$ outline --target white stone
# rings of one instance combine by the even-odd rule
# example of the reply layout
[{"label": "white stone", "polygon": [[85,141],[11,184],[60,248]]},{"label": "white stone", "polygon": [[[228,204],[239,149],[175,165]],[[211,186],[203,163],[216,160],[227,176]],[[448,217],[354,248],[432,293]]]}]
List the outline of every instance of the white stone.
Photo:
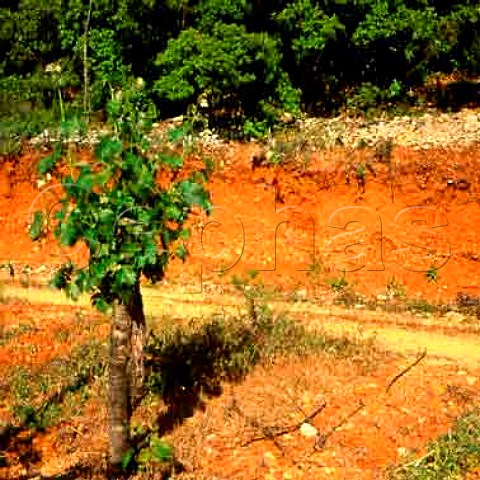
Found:
[{"label": "white stone", "polygon": [[471,376],[467,376],[466,379],[466,381],[469,386],[473,386],[478,380],[478,378],[476,377]]},{"label": "white stone", "polygon": [[318,434],[318,430],[313,426],[309,423],[303,423],[300,428],[300,434],[306,438],[315,438]]}]

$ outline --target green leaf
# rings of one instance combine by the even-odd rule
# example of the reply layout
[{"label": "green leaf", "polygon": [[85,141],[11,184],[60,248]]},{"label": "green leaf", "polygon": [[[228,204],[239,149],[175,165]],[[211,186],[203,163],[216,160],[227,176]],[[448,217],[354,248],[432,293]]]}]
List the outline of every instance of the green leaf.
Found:
[{"label": "green leaf", "polygon": [[210,206],[209,201],[209,197],[203,186],[198,183],[186,180],[180,183],[181,192],[184,199],[187,204],[191,205],[195,204],[206,209]]},{"label": "green leaf", "polygon": [[157,259],[157,248],[155,244],[151,243],[146,246],[144,256],[145,265],[146,264],[154,265]]},{"label": "green leaf", "polygon": [[58,222],[62,222],[65,218],[67,214],[67,209],[65,204],[63,204],[61,209],[55,212],[53,216],[54,219],[60,221]]},{"label": "green leaf", "polygon": [[29,230],[29,234],[30,238],[34,241],[41,239],[44,235],[44,216],[42,212],[36,211],[34,214],[32,222]]},{"label": "green leaf", "polygon": [[105,224],[110,226],[113,225],[114,221],[115,215],[112,209],[108,207],[106,207],[95,213],[94,214],[97,220],[100,224]]},{"label": "green leaf", "polygon": [[183,214],[182,210],[175,205],[170,205],[166,208],[165,212],[168,219],[174,221],[178,221],[182,219]]},{"label": "green leaf", "polygon": [[106,138],[102,139],[96,149],[96,156],[103,162],[107,163],[112,160],[113,160],[115,156],[119,155],[122,151],[122,141],[118,140]]},{"label": "green leaf", "polygon": [[167,462],[172,460],[173,456],[173,447],[165,442],[159,438],[154,435],[151,439],[150,445],[155,458],[161,462]]},{"label": "green leaf", "polygon": [[60,290],[66,289],[71,281],[73,270],[74,272],[74,266],[72,263],[68,263],[61,266],[55,273],[53,279],[52,277],[51,285]]},{"label": "green leaf", "polygon": [[249,274],[250,279],[254,280],[258,275],[259,273],[259,271],[255,269],[252,269],[248,271],[248,276]]},{"label": "green leaf", "polygon": [[107,105],[107,110],[110,120],[115,121],[121,114],[122,108],[122,104],[120,101],[110,100]]},{"label": "green leaf", "polygon": [[438,272],[438,270],[433,266],[426,272],[426,276],[429,283],[437,283],[439,277]]},{"label": "green leaf", "polygon": [[180,127],[175,127],[171,128],[168,132],[168,138],[169,142],[173,143],[177,143],[183,139],[184,135],[184,130],[182,126]]},{"label": "green leaf", "polygon": [[77,183],[71,176],[67,176],[64,181],[62,185],[66,193],[67,197],[67,198],[75,200],[78,198],[79,194],[79,189],[77,185]]},{"label": "green leaf", "polygon": [[143,138],[140,142],[141,149],[145,151],[147,151],[149,149],[150,145],[150,143],[147,138]]},{"label": "green leaf", "polygon": [[57,163],[60,159],[62,155],[62,149],[56,149],[52,154],[40,160],[37,167],[39,174],[44,175],[51,172],[55,167]]},{"label": "green leaf", "polygon": [[60,123],[60,132],[61,136],[65,138],[69,138],[81,130],[81,126],[79,123],[78,118],[73,118],[75,119],[68,120],[61,122]]},{"label": "green leaf", "polygon": [[163,153],[160,153],[158,156],[160,161],[165,164],[175,169],[178,169],[183,167],[183,158],[179,155],[175,155]]},{"label": "green leaf", "polygon": [[175,255],[179,258],[184,262],[185,262],[188,255],[188,251],[185,245],[184,244],[180,244],[175,250]]},{"label": "green leaf", "polygon": [[75,218],[74,212],[72,212],[68,220],[62,222],[60,226],[60,243],[65,246],[73,246],[79,239],[81,235],[81,231],[79,230],[79,226]]},{"label": "green leaf", "polygon": [[142,465],[146,465],[150,463],[153,459],[153,453],[151,449],[152,448],[147,447],[140,450],[138,457],[138,463]]},{"label": "green leaf", "polygon": [[107,313],[110,308],[110,304],[100,294],[96,294],[98,295],[93,295],[91,299],[92,301],[92,305],[98,310],[102,313]]},{"label": "green leaf", "polygon": [[81,293],[80,289],[76,283],[75,282],[71,282],[66,286],[65,291],[68,297],[76,302],[79,298]]},{"label": "green leaf", "polygon": [[190,230],[188,229],[182,229],[179,234],[180,239],[184,240],[188,240],[190,238],[191,234]]},{"label": "green leaf", "polygon": [[77,184],[79,188],[80,189],[85,191],[81,193],[91,192],[94,185],[95,176],[90,174],[85,174],[80,176],[77,183]]},{"label": "green leaf", "polygon": [[120,289],[127,288],[127,289],[135,285],[137,278],[136,272],[130,267],[126,265],[122,265],[119,270],[116,274],[115,279],[116,284]]},{"label": "green leaf", "polygon": [[82,269],[82,270],[78,272],[75,279],[75,283],[80,293],[84,292],[88,289],[90,281],[90,277],[88,269]]},{"label": "green leaf", "polygon": [[125,453],[122,458],[122,467],[123,471],[125,471],[129,470],[132,466],[134,462],[134,449],[130,447]]},{"label": "green leaf", "polygon": [[162,240],[164,245],[167,247],[170,245],[173,239],[172,236],[172,232],[169,230],[163,230],[161,233]]}]

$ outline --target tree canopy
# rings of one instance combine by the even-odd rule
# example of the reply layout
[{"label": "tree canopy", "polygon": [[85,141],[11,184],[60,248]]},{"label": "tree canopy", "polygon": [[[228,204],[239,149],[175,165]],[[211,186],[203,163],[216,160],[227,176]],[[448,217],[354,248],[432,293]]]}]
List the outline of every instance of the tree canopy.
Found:
[{"label": "tree canopy", "polygon": [[459,72],[467,78],[480,74],[480,5],[474,0],[280,0],[274,2],[239,0],[16,0],[5,0],[0,10],[0,110],[10,112],[14,105],[29,102],[37,108],[58,108],[58,96],[80,109],[86,80],[89,104],[93,111],[103,110],[115,92],[139,77],[145,82],[149,100],[155,103],[160,116],[166,117],[186,112],[189,106],[197,108],[216,126],[226,127],[240,134],[261,133],[285,112],[295,113],[302,109],[313,113],[332,114],[347,106],[363,109],[380,104],[419,100],[412,92],[432,74]]}]

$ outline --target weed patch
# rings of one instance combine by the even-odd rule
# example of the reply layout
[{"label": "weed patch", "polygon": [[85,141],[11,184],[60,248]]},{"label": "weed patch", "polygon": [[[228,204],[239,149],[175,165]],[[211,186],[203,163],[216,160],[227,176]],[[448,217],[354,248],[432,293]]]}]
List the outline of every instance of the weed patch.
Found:
[{"label": "weed patch", "polygon": [[419,459],[407,463],[389,472],[388,480],[434,480],[455,479],[480,465],[480,408],[477,408],[457,420],[456,424],[452,430],[427,446],[428,453]]},{"label": "weed patch", "polygon": [[467,294],[463,292],[458,292],[456,300],[456,306],[460,313],[480,319],[480,297]]},{"label": "weed patch", "polygon": [[15,419],[22,426],[41,430],[57,423],[61,420],[62,416],[68,417],[69,413],[73,414],[78,407],[73,398],[78,394],[82,403],[88,395],[85,389],[91,380],[103,376],[105,369],[105,354],[104,347],[97,341],[76,347],[69,358],[57,358],[47,364],[39,371],[33,372],[22,366],[13,370],[9,377],[9,385],[0,387],[1,394],[5,397],[9,396],[14,401],[11,410]]},{"label": "weed patch", "polygon": [[4,327],[0,328],[0,347],[14,340],[18,337],[24,334],[33,332],[37,329],[34,325],[23,323],[18,325],[7,328]]},{"label": "weed patch", "polygon": [[421,314],[431,314],[435,313],[435,306],[424,299],[408,299],[405,305],[408,310],[414,313]]},{"label": "weed patch", "polygon": [[192,322],[183,326],[162,326],[160,335],[154,331],[150,332],[149,341],[146,349],[147,369],[147,388],[151,395],[160,395],[168,409],[163,420],[159,424],[163,427],[162,435],[185,418],[190,417],[198,406],[205,406],[204,398],[222,394],[222,382],[240,382],[257,365],[271,365],[276,359],[321,354],[327,354],[342,358],[357,358],[364,350],[364,346],[345,337],[336,338],[319,331],[310,331],[304,326],[290,319],[284,314],[274,316],[266,303],[262,301],[261,286],[250,286],[246,290],[247,310],[244,315],[233,317],[216,316],[205,322]]}]

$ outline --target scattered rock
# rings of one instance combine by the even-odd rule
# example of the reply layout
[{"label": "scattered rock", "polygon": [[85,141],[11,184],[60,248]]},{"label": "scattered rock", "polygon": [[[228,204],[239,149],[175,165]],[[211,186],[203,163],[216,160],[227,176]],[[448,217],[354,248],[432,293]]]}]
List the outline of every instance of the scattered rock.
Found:
[{"label": "scattered rock", "polygon": [[466,379],[467,384],[470,386],[472,386],[477,383],[478,379],[477,377],[471,376],[467,376]]},{"label": "scattered rock", "polygon": [[303,423],[300,428],[300,434],[306,438],[315,438],[318,434],[318,430],[313,426],[309,423]]},{"label": "scattered rock", "polygon": [[307,298],[308,294],[306,289],[300,289],[302,290],[298,290],[294,293],[296,293],[296,297],[301,301],[305,301]]},{"label": "scattered rock", "polygon": [[379,119],[372,121],[361,119],[346,118],[341,116],[330,119],[310,118],[301,122],[301,128],[311,140],[315,144],[325,148],[333,147],[337,144],[339,138],[344,146],[356,148],[360,145],[374,147],[386,139],[391,139],[394,145],[416,148],[420,150],[444,146],[455,148],[480,143],[480,110],[465,109],[455,113],[439,113],[434,110],[416,118],[407,116]]},{"label": "scattered rock", "polygon": [[402,457],[404,457],[408,455],[408,450],[404,447],[399,447],[397,450],[398,455]]},{"label": "scattered rock", "polygon": [[445,314],[445,319],[453,323],[459,323],[463,322],[465,318],[464,317],[463,315],[457,312],[453,311],[450,311]]},{"label": "scattered rock", "polygon": [[272,468],[274,467],[276,463],[276,459],[275,455],[271,452],[265,452],[262,457],[261,460],[261,466],[268,468]]}]

